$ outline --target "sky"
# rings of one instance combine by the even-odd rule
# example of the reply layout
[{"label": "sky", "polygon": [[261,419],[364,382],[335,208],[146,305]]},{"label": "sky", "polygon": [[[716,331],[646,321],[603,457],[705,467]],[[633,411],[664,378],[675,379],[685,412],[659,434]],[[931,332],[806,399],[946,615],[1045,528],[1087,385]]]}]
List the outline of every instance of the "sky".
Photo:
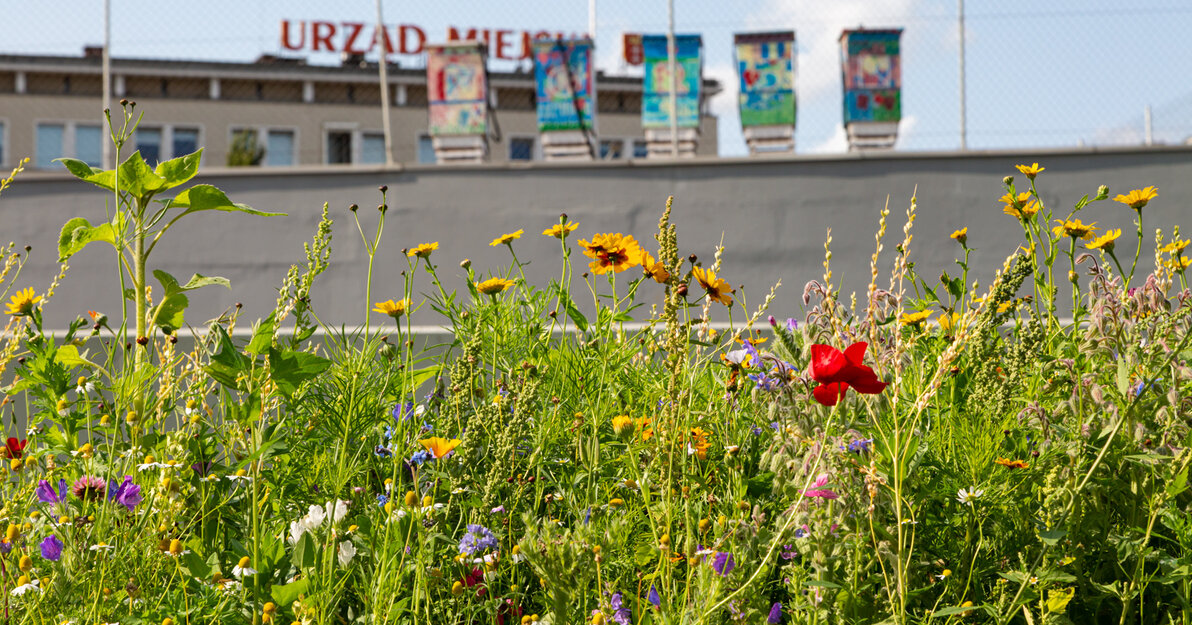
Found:
[{"label": "sky", "polygon": [[[1192,83],[1184,77],[1192,58],[1185,34],[1192,30],[1192,2],[1173,0],[969,0],[964,3],[967,149],[1005,149],[1137,144],[1144,140],[1143,109],[1151,105],[1155,142],[1182,143],[1192,136]],[[746,154],[739,123],[732,39],[734,32],[796,30],[797,153],[839,153],[847,150],[841,118],[841,83],[838,38],[843,28],[902,28],[902,118],[896,150],[955,150],[960,148],[959,0],[674,0],[676,32],[703,35],[705,76],[719,80],[724,89],[709,105],[719,119],[719,152],[726,157]],[[170,0],[112,0],[112,54],[117,57],[250,61],[265,53],[286,53],[279,44],[282,19],[376,22],[375,0],[209,0],[199,3]],[[447,27],[587,32],[590,0],[555,0],[420,2],[382,0],[385,24],[419,24],[433,41],[445,39]],[[102,3],[95,0],[59,0],[52,3],[26,3],[0,20],[0,53],[77,55],[85,45],[102,43]],[[625,32],[665,33],[668,7],[662,0],[596,0],[597,68],[610,74],[641,75],[621,60],[621,35]],[[306,54],[310,63],[336,64],[337,54]],[[404,65],[421,66],[419,57],[399,57]]]}]

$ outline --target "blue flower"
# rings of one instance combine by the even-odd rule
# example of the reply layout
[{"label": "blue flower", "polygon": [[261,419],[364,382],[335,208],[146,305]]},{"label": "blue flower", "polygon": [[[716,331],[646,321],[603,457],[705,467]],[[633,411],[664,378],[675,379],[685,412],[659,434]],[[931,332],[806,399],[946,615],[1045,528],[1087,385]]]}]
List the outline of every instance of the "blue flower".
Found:
[{"label": "blue flower", "polygon": [[411,465],[418,466],[429,460],[433,460],[433,456],[426,450],[419,450],[412,455],[409,461]]},{"label": "blue flower", "polygon": [[761,427],[756,425],[752,427],[751,432],[752,435],[756,436],[760,435],[763,431]]},{"label": "blue flower", "polygon": [[764,374],[749,374],[747,377],[756,383],[758,390],[765,391],[772,391],[780,385],[781,380],[775,378],[771,378]]},{"label": "blue flower", "polygon": [[592,510],[591,506],[589,506],[586,511],[584,519],[583,524],[586,525],[589,523],[591,515],[591,510]]},{"label": "blue flower", "polygon": [[661,608],[661,600],[658,592],[652,583],[647,597],[648,601],[656,608]]},{"label": "blue flower", "polygon": [[59,479],[57,494],[50,483],[45,480],[40,480],[35,492],[41,502],[49,504],[63,503],[67,501],[67,483],[65,479]]},{"label": "blue flower", "polygon": [[780,602],[775,602],[772,606],[767,619],[767,625],[777,625],[781,623],[782,617],[782,606]]},{"label": "blue flower", "polygon": [[465,555],[475,555],[486,550],[494,550],[499,547],[499,543],[495,536],[488,529],[481,525],[475,524],[467,524],[467,533],[461,540],[459,544],[459,553]]},{"label": "blue flower", "polygon": [[122,483],[117,484],[115,480],[110,481],[108,488],[108,499],[126,507],[129,512],[132,512],[137,505],[142,501],[141,487],[132,482],[132,476],[125,475]]},{"label": "blue flower", "polygon": [[610,606],[613,611],[612,622],[618,625],[631,625],[631,612],[628,607],[624,606],[622,594],[619,592],[615,592],[610,599]]},{"label": "blue flower", "polygon": [[847,451],[850,452],[859,454],[869,452],[875,439],[869,438],[871,439],[856,439],[850,442],[847,446]]},{"label": "blue flower", "polygon": [[62,552],[64,545],[53,533],[45,538],[40,545],[40,549],[42,557],[51,561],[58,561],[61,557]]},{"label": "blue flower", "polygon": [[381,445],[377,445],[374,449],[374,455],[378,457],[384,458],[388,458],[392,456],[392,450],[389,448]]},{"label": "blue flower", "polygon": [[389,497],[383,494],[378,494],[376,497],[378,507],[384,507],[389,501]]},{"label": "blue flower", "polygon": [[735,562],[731,553],[725,552],[718,552],[713,559],[712,567],[715,572],[722,576],[728,576],[735,567]]}]

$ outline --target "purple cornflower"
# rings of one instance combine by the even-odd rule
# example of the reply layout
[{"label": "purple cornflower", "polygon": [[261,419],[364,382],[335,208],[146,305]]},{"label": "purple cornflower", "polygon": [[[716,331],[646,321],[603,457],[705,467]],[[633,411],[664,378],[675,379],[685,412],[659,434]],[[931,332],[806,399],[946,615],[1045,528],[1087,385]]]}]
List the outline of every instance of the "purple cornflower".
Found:
[{"label": "purple cornflower", "polygon": [[132,482],[132,476],[125,475],[122,483],[117,484],[115,480],[111,481],[108,486],[108,499],[126,507],[130,513],[143,499],[140,486]]},{"label": "purple cornflower", "polygon": [[83,476],[78,479],[72,484],[71,491],[74,496],[79,499],[94,501],[100,499],[103,495],[105,486],[104,482],[101,478],[93,476]]},{"label": "purple cornflower", "polygon": [[461,540],[459,544],[459,550],[460,554],[473,556],[483,551],[491,549],[496,550],[499,546],[499,542],[490,530],[479,524],[467,524],[467,533]]},{"label": "purple cornflower", "polygon": [[40,549],[42,557],[51,561],[58,561],[61,557],[62,552],[64,545],[55,535],[51,534],[44,539],[40,544]]},{"label": "purple cornflower", "polygon": [[776,378],[772,378],[764,374],[749,374],[747,377],[752,381],[756,383],[757,389],[763,391],[772,391],[780,385],[781,381]]},{"label": "purple cornflower", "polygon": [[789,332],[794,333],[798,328],[798,321],[793,318],[788,318],[785,323],[786,328]]},{"label": "purple cornflower", "polygon": [[58,490],[56,493],[51,484],[45,480],[40,480],[36,490],[36,494],[41,502],[49,504],[65,503],[67,499],[67,483],[65,479],[60,479],[58,483]]},{"label": "purple cornflower", "polygon": [[506,512],[504,505],[499,505],[499,506],[492,508],[490,512],[492,514],[502,514]]},{"label": "purple cornflower", "polygon": [[718,552],[713,559],[712,567],[715,572],[722,576],[728,576],[735,567],[735,561],[731,553],[727,552]]},{"label": "purple cornflower", "polygon": [[631,612],[628,607],[624,606],[622,594],[619,592],[615,592],[610,599],[610,606],[613,611],[612,622],[618,625],[631,625]]},{"label": "purple cornflower", "polygon": [[647,598],[648,602],[656,608],[660,608],[661,604],[661,600],[659,595],[654,585],[652,583]]},{"label": "purple cornflower", "polygon": [[771,608],[767,620],[767,625],[777,625],[781,623],[782,617],[782,606],[780,602],[775,602]]}]

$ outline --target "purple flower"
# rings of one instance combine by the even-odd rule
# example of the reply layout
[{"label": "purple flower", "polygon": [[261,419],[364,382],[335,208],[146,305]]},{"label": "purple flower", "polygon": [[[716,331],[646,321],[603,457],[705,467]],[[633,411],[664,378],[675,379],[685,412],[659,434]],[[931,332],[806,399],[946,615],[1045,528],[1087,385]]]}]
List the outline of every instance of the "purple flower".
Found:
[{"label": "purple flower", "polygon": [[103,495],[105,484],[101,478],[93,476],[82,476],[73,483],[71,488],[72,492],[76,498],[86,500],[93,501],[101,499]]},{"label": "purple flower", "polygon": [[751,434],[755,436],[760,435],[763,431],[761,427],[756,425],[754,426],[753,426],[751,430]]},{"label": "purple flower", "polygon": [[613,611],[612,622],[618,625],[631,625],[631,612],[628,607],[624,606],[621,592],[615,592],[610,599],[610,606]]},{"label": "purple flower", "polygon": [[392,410],[392,416],[395,421],[404,421],[408,420],[413,416],[414,410],[414,404],[411,402],[406,402],[404,403],[398,403]]},{"label": "purple flower", "polygon": [[770,423],[770,427],[774,430],[776,431],[780,431],[781,429],[781,425],[776,421]]},{"label": "purple flower", "polygon": [[13,545],[12,543],[6,540],[0,540],[0,554],[7,555],[12,551]]},{"label": "purple flower", "polygon": [[767,625],[777,625],[781,623],[782,617],[782,606],[780,602],[775,602],[771,608],[767,620]]},{"label": "purple flower", "polygon": [[715,572],[722,576],[728,576],[735,567],[735,562],[733,556],[728,552],[718,552],[713,559],[712,567]]},{"label": "purple flower", "polygon": [[871,439],[856,439],[850,442],[847,447],[847,451],[859,454],[870,451],[874,439],[870,438]]},{"label": "purple flower", "polygon": [[501,505],[491,509],[490,514],[502,514],[506,512],[505,506]]},{"label": "purple flower", "polygon": [[753,344],[751,340],[744,340],[742,343],[743,350],[747,352],[750,357],[750,366],[760,366],[762,362],[760,355]]},{"label": "purple flower", "polygon": [[65,479],[60,479],[58,483],[58,490],[56,493],[51,484],[45,480],[40,480],[35,492],[42,503],[52,504],[63,503],[67,501],[67,483]]},{"label": "purple flower", "polygon": [[660,608],[661,604],[661,600],[659,595],[654,585],[652,583],[647,597],[648,601],[656,608]]},{"label": "purple flower", "polygon": [[213,465],[213,463],[209,461],[197,462],[192,465],[191,469],[201,477],[206,477]]},{"label": "purple flower", "polygon": [[808,525],[804,524],[801,528],[796,529],[794,533],[795,538],[798,539],[804,538],[810,535],[810,531]]},{"label": "purple flower", "polygon": [[751,380],[756,383],[757,389],[761,391],[772,391],[780,385],[781,380],[769,377],[764,374],[749,374],[747,377]]},{"label": "purple flower", "polygon": [[499,547],[499,542],[490,530],[479,524],[467,524],[467,533],[461,540],[459,544],[459,550],[460,554],[469,555],[475,555],[483,551],[492,549],[494,550]]},{"label": "purple flower", "polygon": [[[798,556],[798,552],[793,545],[785,544],[787,545],[783,545],[783,550],[781,554],[782,559],[787,560],[791,560]],[[796,530],[796,537],[800,537],[797,533],[802,530]]]},{"label": "purple flower", "polygon": [[798,323],[796,319],[792,318],[788,318],[785,323],[786,324],[786,328],[789,332],[794,333],[798,328]]},{"label": "purple flower", "polygon": [[118,484],[114,479],[108,484],[108,499],[126,507],[130,513],[142,500],[141,487],[132,482],[132,476],[125,475],[122,483]]},{"label": "purple flower", "polygon": [[51,561],[57,561],[61,558],[62,550],[64,545],[55,535],[51,534],[44,539],[40,544],[40,549],[42,557]]}]

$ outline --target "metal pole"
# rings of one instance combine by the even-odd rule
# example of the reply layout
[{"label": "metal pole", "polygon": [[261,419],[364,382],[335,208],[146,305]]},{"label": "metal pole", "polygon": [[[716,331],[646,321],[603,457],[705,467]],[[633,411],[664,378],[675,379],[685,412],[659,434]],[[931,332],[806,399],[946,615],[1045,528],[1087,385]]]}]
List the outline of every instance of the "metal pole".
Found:
[{"label": "metal pole", "polygon": [[959,115],[960,137],[960,151],[967,150],[966,104],[965,46],[965,33],[964,0],[958,0],[959,70]]},{"label": "metal pole", "polygon": [[677,159],[679,155],[678,141],[677,102],[676,48],[674,18],[674,0],[668,0],[668,63],[670,99],[670,134],[672,153],[672,157]]},{"label": "metal pole", "polygon": [[[111,79],[110,56],[110,0],[105,0],[103,21],[104,35],[104,42],[101,61],[102,71],[102,100],[103,110],[111,112]],[[107,169],[114,169],[111,140],[102,140],[102,168]],[[107,124],[106,118],[101,124]]]},{"label": "metal pole", "polygon": [[375,43],[380,49],[378,61],[382,111],[383,117],[382,121],[385,153],[385,162],[388,167],[394,165],[390,112],[390,87],[387,72],[387,61],[388,49],[385,43],[388,39],[384,26],[382,11],[382,0],[376,0],[377,26]]},{"label": "metal pole", "polygon": [[1148,103],[1144,109],[1145,135],[1145,145],[1149,146],[1153,146],[1153,138],[1152,115],[1151,107]]},{"label": "metal pole", "polygon": [[591,69],[592,79],[590,87],[593,110],[588,112],[588,118],[592,131],[587,135],[594,160],[600,156],[599,147],[598,130],[597,126],[599,117],[598,94],[598,86],[599,70],[596,65],[597,29],[597,0],[588,0],[588,26],[589,36],[592,42],[592,47],[590,51],[588,60]]}]

